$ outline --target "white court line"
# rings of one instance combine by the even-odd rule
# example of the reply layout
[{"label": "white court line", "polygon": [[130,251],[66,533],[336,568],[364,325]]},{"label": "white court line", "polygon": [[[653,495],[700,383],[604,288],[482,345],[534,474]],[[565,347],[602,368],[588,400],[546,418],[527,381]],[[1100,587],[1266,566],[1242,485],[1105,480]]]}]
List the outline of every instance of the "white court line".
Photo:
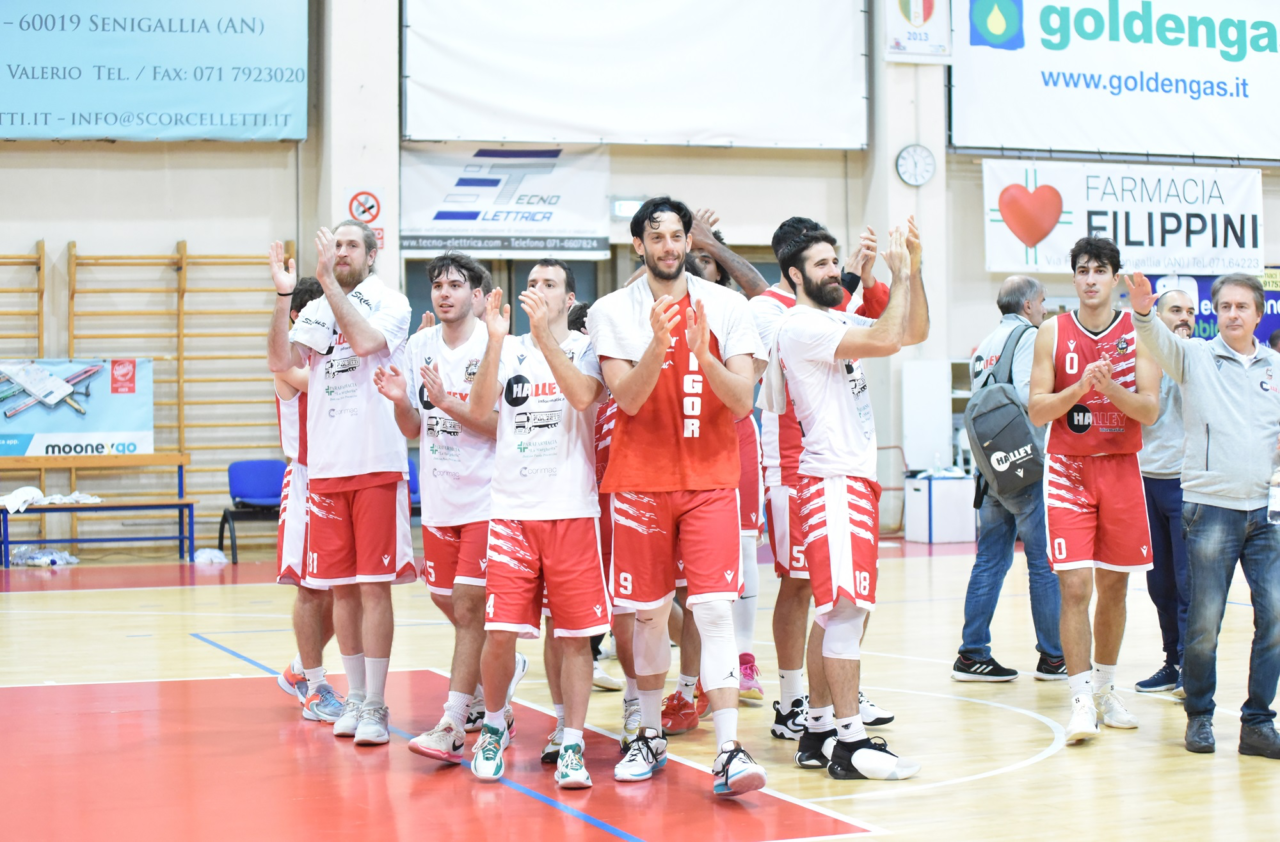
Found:
[{"label": "white court line", "polygon": [[[851,837],[865,838],[873,834],[883,834],[889,831],[856,818],[833,811],[806,800],[799,799],[765,786],[759,791],[781,800],[819,813],[834,819],[863,828],[868,832],[845,834],[828,837],[814,837],[818,839],[835,839]],[[711,768],[668,752],[666,757],[689,767],[711,774]],[[513,701],[554,718],[556,713],[540,705],[513,696]],[[620,734],[586,723],[584,729],[620,741]],[[448,673],[442,670],[427,668],[429,672],[448,678]],[[775,840],[775,842],[804,842],[800,838],[787,840]]]},{"label": "white court line", "polygon": [[920,785],[869,792],[809,799],[810,803],[872,798],[886,798],[917,793],[932,789],[993,777],[1033,765],[1058,752],[1065,746],[1065,731],[1059,724],[1038,713],[1002,703],[954,695],[874,686],[866,687],[879,692],[896,692],[975,703],[1012,711],[1037,720],[1049,727],[1054,736],[1052,743],[1036,755],[1013,764],[985,772],[953,779]]}]

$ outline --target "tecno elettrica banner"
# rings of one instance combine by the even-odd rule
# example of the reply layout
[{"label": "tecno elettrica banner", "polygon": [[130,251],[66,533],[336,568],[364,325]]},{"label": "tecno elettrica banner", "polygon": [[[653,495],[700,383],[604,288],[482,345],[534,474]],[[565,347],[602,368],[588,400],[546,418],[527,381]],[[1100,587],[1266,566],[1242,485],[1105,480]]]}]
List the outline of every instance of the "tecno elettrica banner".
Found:
[{"label": "tecno elettrica banner", "polygon": [[1076,240],[1088,236],[1111,238],[1120,249],[1124,268],[1152,274],[1218,275],[1236,271],[1260,275],[1263,270],[1263,199],[1260,169],[1110,164],[1083,162],[1045,162],[1009,159],[983,160],[983,182],[986,267],[989,272],[1070,274],[1069,253]]},{"label": "tecno elettrica banner", "polygon": [[1065,150],[1280,159],[1275,139],[1280,133],[1280,54],[1276,37],[1280,11],[1274,0],[1083,0],[1064,4],[1031,0],[956,0],[952,80],[952,141],[959,147]]},{"label": "tecno elettrica banner", "polygon": [[147,454],[154,453],[154,434],[152,361],[148,359],[70,359],[18,360],[0,360],[0,456],[33,456]]}]

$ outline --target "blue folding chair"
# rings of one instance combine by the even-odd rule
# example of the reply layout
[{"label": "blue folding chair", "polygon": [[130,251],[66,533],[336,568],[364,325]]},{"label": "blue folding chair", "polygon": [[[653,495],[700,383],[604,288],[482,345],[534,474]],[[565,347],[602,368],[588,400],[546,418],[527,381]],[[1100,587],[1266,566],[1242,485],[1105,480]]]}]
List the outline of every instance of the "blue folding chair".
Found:
[{"label": "blue folding chair", "polygon": [[224,509],[219,527],[218,547],[221,552],[224,547],[224,531],[229,531],[231,544],[231,560],[234,565],[238,563],[235,522],[239,520],[248,521],[278,520],[281,494],[287,464],[282,460],[245,460],[231,463],[228,467],[229,490],[233,505],[229,508]]}]

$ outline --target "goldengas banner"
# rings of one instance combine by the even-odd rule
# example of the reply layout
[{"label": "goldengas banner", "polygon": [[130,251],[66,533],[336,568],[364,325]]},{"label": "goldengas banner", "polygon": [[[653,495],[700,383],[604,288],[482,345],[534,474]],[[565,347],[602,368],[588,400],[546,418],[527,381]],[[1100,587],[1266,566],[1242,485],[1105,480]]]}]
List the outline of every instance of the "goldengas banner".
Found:
[{"label": "goldengas banner", "polygon": [[148,359],[4,359],[0,361],[0,456],[114,455],[154,452],[154,434],[152,361]]},{"label": "goldengas banner", "polygon": [[1064,150],[1259,159],[1280,158],[1275,139],[1280,133],[1280,49],[1277,32],[1280,5],[1273,0],[1083,0],[1066,4],[1034,0],[954,0],[955,38],[952,54],[952,141],[958,147]]},{"label": "goldengas banner", "polygon": [[983,161],[986,267],[991,272],[1070,274],[1069,251],[1081,236],[1110,237],[1120,248],[1124,269],[1155,273],[1217,275],[1232,272],[1263,273],[1263,202],[1260,169],[1160,166],[988,159]]}]

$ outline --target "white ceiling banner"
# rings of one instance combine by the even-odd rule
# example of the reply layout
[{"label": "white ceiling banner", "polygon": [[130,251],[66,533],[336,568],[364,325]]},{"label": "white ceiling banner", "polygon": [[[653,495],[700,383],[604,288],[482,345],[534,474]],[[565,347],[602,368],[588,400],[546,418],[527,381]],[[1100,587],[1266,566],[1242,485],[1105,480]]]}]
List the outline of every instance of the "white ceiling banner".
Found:
[{"label": "white ceiling banner", "polygon": [[1238,272],[1263,273],[1263,202],[1261,169],[1159,166],[989,159],[983,161],[986,267],[989,272],[1070,274],[1069,253],[1076,240],[1086,236],[1110,237],[1120,248],[1124,270],[1163,274],[1212,275]]},{"label": "white ceiling banner", "polygon": [[562,143],[605,143],[855,149],[867,146],[867,86],[864,0],[805,0],[791,4],[767,0],[673,0],[658,4],[588,0],[489,0],[479,3],[444,0],[405,0],[403,127],[406,140]]},{"label": "white ceiling banner", "polygon": [[953,46],[952,141],[958,147],[1052,150],[1239,158],[1265,160],[1280,158],[1280,84],[1280,46],[1277,42],[1277,4],[1272,0],[1085,0],[1067,5],[1037,0],[955,0],[956,38]]},{"label": "white ceiling banner", "polygon": [[598,145],[562,147],[461,143],[452,143],[401,149],[401,220],[400,247],[403,252],[436,253],[457,249],[481,258],[558,257],[565,259],[601,260],[610,257],[608,200],[609,158],[607,147]]}]

